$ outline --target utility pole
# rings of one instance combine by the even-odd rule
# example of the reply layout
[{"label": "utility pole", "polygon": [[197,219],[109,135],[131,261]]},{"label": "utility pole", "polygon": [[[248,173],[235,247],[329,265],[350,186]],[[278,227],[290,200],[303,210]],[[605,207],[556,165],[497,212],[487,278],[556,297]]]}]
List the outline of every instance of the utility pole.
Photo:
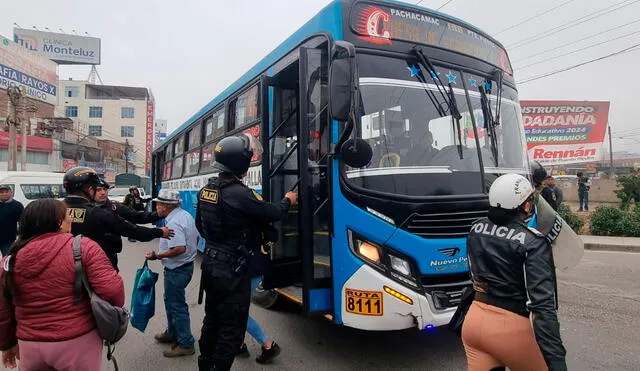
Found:
[{"label": "utility pole", "polygon": [[611,126],[608,126],[609,145],[610,151],[610,171],[611,177],[612,179],[615,175],[615,170],[613,164],[613,154],[612,143]]},{"label": "utility pole", "polygon": [[17,127],[20,123],[20,120],[18,116],[18,110],[22,94],[21,89],[14,85],[12,85],[7,88],[7,95],[9,96],[10,104],[10,113],[7,121],[9,128],[9,132],[8,163],[8,171],[17,171]]}]

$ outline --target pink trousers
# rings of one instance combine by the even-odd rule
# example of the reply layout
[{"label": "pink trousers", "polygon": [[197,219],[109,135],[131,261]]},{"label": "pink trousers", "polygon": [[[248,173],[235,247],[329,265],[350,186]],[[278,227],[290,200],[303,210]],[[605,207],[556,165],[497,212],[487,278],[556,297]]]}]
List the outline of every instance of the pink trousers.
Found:
[{"label": "pink trousers", "polygon": [[50,370],[69,371],[100,370],[101,366],[103,343],[96,329],[86,334],[70,340],[57,342],[43,342],[25,341],[19,340],[19,350],[20,354],[19,367],[19,371],[46,371]]}]

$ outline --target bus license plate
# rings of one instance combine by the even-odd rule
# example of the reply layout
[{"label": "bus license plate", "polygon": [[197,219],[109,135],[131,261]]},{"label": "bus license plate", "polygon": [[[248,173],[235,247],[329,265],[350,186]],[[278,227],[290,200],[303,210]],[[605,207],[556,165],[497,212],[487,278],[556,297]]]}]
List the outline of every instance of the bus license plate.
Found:
[{"label": "bus license plate", "polygon": [[379,316],[383,316],[383,293],[376,291],[365,291],[346,288],[345,291],[345,307],[347,312],[360,315]]}]

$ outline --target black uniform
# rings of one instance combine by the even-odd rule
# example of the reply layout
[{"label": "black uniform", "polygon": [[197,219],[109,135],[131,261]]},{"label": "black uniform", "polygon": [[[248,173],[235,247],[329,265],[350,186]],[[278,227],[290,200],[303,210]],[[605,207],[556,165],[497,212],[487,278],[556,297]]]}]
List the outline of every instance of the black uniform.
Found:
[{"label": "black uniform", "polygon": [[557,199],[556,192],[549,187],[543,185],[540,191],[540,196],[543,197],[552,208],[557,211],[558,207],[558,203]]},{"label": "black uniform", "polygon": [[287,213],[291,203],[286,198],[276,204],[264,202],[259,194],[249,188],[229,173],[221,173],[218,178],[211,178],[206,186],[199,193],[196,217],[196,226],[206,241],[205,258],[202,264],[202,284],[206,293],[205,312],[201,337],[199,342],[202,359],[216,370],[229,370],[244,338],[250,301],[250,283],[248,262],[252,259],[252,254],[260,254],[259,245],[265,224],[279,220]]},{"label": "black uniform", "polygon": [[475,291],[483,293],[476,295],[476,299],[527,317],[533,312],[533,327],[536,339],[547,365],[551,371],[568,369],[565,361],[566,351],[561,340],[557,312],[557,284],[551,246],[548,240],[537,230],[529,228],[523,223],[515,221],[500,227],[486,218],[474,224],[468,237],[467,246]]},{"label": "black uniform", "polygon": [[115,269],[117,269],[118,255],[122,250],[122,242],[120,236],[133,237],[141,241],[149,241],[163,236],[163,231],[158,228],[149,228],[138,226],[129,222],[116,214],[114,211],[101,207],[89,202],[86,198],[78,196],[68,196],[64,200],[73,219],[72,230],[73,235],[81,234],[93,240],[99,244],[105,252]]}]

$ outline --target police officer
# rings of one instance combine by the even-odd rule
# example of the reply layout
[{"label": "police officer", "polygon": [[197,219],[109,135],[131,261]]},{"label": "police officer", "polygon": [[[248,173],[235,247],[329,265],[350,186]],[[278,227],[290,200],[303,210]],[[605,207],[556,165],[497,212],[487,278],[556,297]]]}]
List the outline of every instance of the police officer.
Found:
[{"label": "police officer", "polygon": [[489,216],[474,223],[467,240],[467,247],[475,298],[465,318],[462,330],[462,338],[467,355],[469,371],[492,370],[504,365],[512,370],[523,369],[561,371],[567,370],[565,358],[566,352],[561,338],[557,313],[557,284],[554,263],[550,241],[540,232],[527,226],[524,222],[534,210],[535,191],[527,178],[517,174],[506,174],[495,180],[489,191]]},{"label": "police officer", "polygon": [[113,212],[94,205],[97,188],[103,183],[94,169],[86,167],[75,167],[67,172],[62,181],[68,195],[64,200],[68,208],[68,212],[72,218],[73,222],[71,231],[73,235],[81,234],[96,241],[102,248],[117,271],[117,253],[121,252],[122,248],[121,240],[117,242],[113,236],[121,236],[134,237],[142,241],[148,241],[158,238],[170,238],[174,232],[168,228],[147,228],[135,225],[118,216]]},{"label": "police officer", "polygon": [[555,210],[558,208],[558,204],[556,194],[553,190],[546,185],[546,180],[548,176],[548,173],[540,163],[535,160],[531,166],[531,171],[532,179],[534,183],[536,189],[536,193],[540,196]]},{"label": "police officer", "polygon": [[244,136],[225,137],[215,148],[215,162],[214,167],[220,171],[217,177],[210,178],[208,184],[200,190],[196,214],[196,225],[206,241],[205,256],[202,265],[202,284],[206,294],[205,313],[199,345],[201,354],[198,359],[199,370],[229,370],[242,343],[247,323],[250,300],[250,281],[248,269],[248,263],[254,254],[260,254],[259,248],[265,224],[279,220],[285,216],[291,205],[297,204],[297,194],[289,191],[282,200],[277,203],[264,202],[260,195],[242,183],[241,179],[246,175],[253,155],[248,138]]},{"label": "police officer", "polygon": [[[131,223],[136,224],[145,224],[154,223],[161,219],[163,219],[155,212],[137,211],[121,203],[108,199],[108,189],[110,188],[110,184],[103,179],[101,179],[101,183],[98,185],[95,200],[96,205],[103,209],[110,210]],[[120,238],[119,234],[117,238]]]}]

